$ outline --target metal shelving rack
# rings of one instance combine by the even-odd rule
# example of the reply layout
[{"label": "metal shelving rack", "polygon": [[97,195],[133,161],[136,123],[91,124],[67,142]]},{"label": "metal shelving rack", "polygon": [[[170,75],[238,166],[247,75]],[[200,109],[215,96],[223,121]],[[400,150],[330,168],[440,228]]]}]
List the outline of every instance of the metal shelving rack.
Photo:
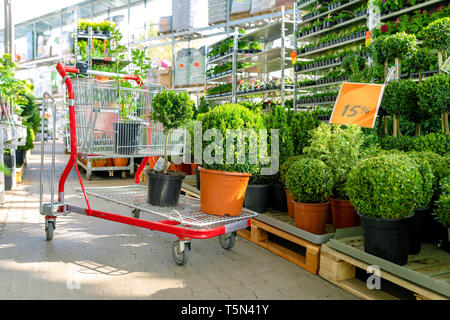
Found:
[{"label": "metal shelving rack", "polygon": [[[301,5],[294,3],[294,18],[295,16],[294,36],[295,42],[298,46],[298,42],[308,42],[312,40],[316,40],[326,34],[367,20],[368,14],[357,16],[327,28],[299,37],[297,35],[300,26],[305,26],[332,13],[337,13],[343,10],[353,8],[363,4],[363,0],[353,0],[333,9],[323,12],[312,18],[304,20],[301,14],[301,9],[306,9],[316,4],[316,0],[314,0]],[[340,66],[342,62],[337,62],[327,65],[320,65],[306,70],[298,71],[294,66],[294,111],[299,107],[313,107],[323,105],[331,105],[334,103],[329,101],[323,102],[307,103],[297,104],[298,97],[297,94],[301,91],[304,93],[319,92],[326,88],[335,88],[340,85],[343,81],[336,81],[325,83],[299,87],[298,84],[299,76],[303,75],[307,78],[319,79],[319,73]],[[353,39],[324,47],[312,51],[301,53],[297,53],[297,59],[304,59],[309,60],[330,50],[334,50],[346,47],[353,44],[357,44],[365,40],[365,36],[360,36]]]},{"label": "metal shelving rack", "polygon": [[[75,53],[74,51],[75,65],[79,62],[83,62],[88,64],[88,69],[92,69],[93,64],[106,64],[115,62],[114,58],[105,57],[101,58],[92,56],[92,47],[93,39],[109,40],[110,37],[100,34],[98,35],[94,34],[91,27],[88,28],[88,34],[80,34],[77,25],[75,25],[74,36],[74,45]],[[135,164],[134,157],[130,157],[129,160],[128,165],[124,166],[105,166],[99,167],[93,166],[93,160],[100,160],[109,159],[109,157],[94,155],[88,155],[86,164],[81,159],[77,158],[77,164],[85,170],[87,179],[91,180],[94,171],[108,171],[109,175],[113,176],[115,171],[121,171],[121,176],[124,180],[128,175],[127,171],[132,177],[135,171]],[[88,40],[88,54],[87,61],[80,61],[81,59],[78,41],[80,38]],[[119,61],[122,68],[131,62],[127,60]],[[92,75],[87,76],[94,82]]]},{"label": "metal shelving rack", "polygon": [[[232,88],[231,92],[212,97],[206,97],[211,101],[231,101],[235,104],[238,100],[247,99],[252,96],[261,96],[264,98],[269,94],[280,93],[281,103],[284,107],[285,102],[286,92],[293,90],[285,86],[285,71],[293,66],[286,49],[286,38],[293,34],[294,28],[294,23],[286,19],[286,12],[283,5],[281,8],[281,15],[279,21],[269,23],[247,34],[239,35],[238,28],[236,27],[233,34],[233,49],[228,53],[220,57],[209,60],[205,57],[206,60],[205,65],[207,70],[209,66],[231,61],[232,63],[232,69],[225,74],[212,78],[206,79],[205,84],[205,88],[210,83],[226,83],[226,80],[231,80]],[[237,92],[237,82],[241,79],[267,79],[269,74],[275,72],[281,72],[281,87],[264,90],[248,92]],[[263,45],[262,51],[253,53],[245,53],[238,50],[238,41],[260,41]],[[243,68],[238,68],[239,62],[251,62],[253,65]],[[271,46],[272,43],[281,38],[280,46]],[[225,38],[211,45],[211,47],[227,39]]]}]

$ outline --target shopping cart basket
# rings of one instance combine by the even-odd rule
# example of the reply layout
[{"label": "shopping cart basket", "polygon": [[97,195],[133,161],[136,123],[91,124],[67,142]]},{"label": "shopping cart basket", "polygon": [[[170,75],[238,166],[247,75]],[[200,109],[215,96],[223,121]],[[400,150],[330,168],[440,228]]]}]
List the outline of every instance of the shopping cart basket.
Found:
[{"label": "shopping cart basket", "polygon": [[[186,196],[181,196],[179,206],[170,208],[153,206],[146,202],[147,189],[139,184],[139,178],[151,157],[164,155],[164,137],[162,125],[151,121],[149,116],[152,111],[152,99],[161,89],[157,85],[142,86],[138,88],[126,88],[115,83],[97,82],[91,78],[71,79],[67,73],[121,77],[141,84],[140,78],[133,75],[122,75],[90,70],[83,65],[68,67],[59,63],[56,68],[67,86],[70,133],[70,155],[69,160],[59,180],[57,201],[54,199],[53,190],[55,158],[55,145],[52,146],[51,203],[43,203],[43,191],[41,187],[40,213],[45,216],[46,240],[52,240],[57,217],[71,212],[173,234],[179,238],[172,245],[173,258],[178,265],[184,265],[187,261],[192,239],[205,239],[218,236],[221,246],[225,249],[231,249],[235,243],[236,231],[250,227],[250,218],[258,214],[244,208],[240,216],[235,217],[211,215],[201,212],[199,200]],[[75,159],[81,155],[94,155],[112,157],[126,157],[139,156],[144,158],[135,174],[135,185],[128,186],[85,188]],[[64,187],[68,176],[74,166],[87,207],[82,207],[67,203],[64,199]],[[91,206],[88,195],[126,206],[131,209],[131,217],[97,210]],[[186,129],[178,129],[170,131],[167,151],[170,156],[183,154]],[[141,213],[150,213],[165,218],[160,221],[151,221],[140,218]],[[44,157],[41,149],[41,185],[43,185],[43,175]]]}]

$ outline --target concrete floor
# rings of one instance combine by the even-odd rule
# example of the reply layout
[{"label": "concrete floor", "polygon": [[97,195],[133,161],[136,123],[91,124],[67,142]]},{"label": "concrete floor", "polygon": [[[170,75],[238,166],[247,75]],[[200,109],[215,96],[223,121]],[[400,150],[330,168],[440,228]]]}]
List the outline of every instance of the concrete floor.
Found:
[{"label": "concrete floor", "polygon": [[[15,190],[7,192],[6,201],[0,209],[0,299],[243,299],[357,299],[339,288],[268,251],[238,236],[234,250],[228,251],[221,248],[217,238],[205,240],[193,240],[189,263],[183,267],[177,266],[172,259],[171,248],[174,236],[140,228],[76,214],[58,218],[53,241],[45,241],[44,217],[39,214],[39,180],[40,144],[37,143],[25,171],[24,180]],[[129,185],[133,183],[131,178],[122,181],[117,173],[113,179],[105,175],[94,177],[93,181],[84,181],[87,186]],[[66,186],[66,202],[83,205],[84,200],[73,190],[80,185],[73,169]],[[130,209],[91,197],[91,204],[97,209],[130,216]],[[57,142],[56,172],[61,173],[69,157],[63,153],[63,145]],[[45,184],[48,202],[50,166],[46,167]],[[50,142],[46,146],[46,162],[50,162]]]}]

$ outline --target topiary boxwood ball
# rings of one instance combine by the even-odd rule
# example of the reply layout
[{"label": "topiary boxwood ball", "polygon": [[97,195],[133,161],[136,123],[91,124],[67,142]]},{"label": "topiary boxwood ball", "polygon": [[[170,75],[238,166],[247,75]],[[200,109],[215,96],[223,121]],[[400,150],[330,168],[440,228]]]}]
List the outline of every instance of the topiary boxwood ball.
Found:
[{"label": "topiary boxwood ball", "polygon": [[433,187],[435,184],[436,179],[434,175],[426,154],[419,152],[412,152],[407,155],[415,162],[420,173],[422,177],[423,182],[422,187],[422,194],[417,203],[416,208],[426,208],[429,206],[431,199],[433,195]]},{"label": "topiary boxwood ball", "polygon": [[302,158],[294,163],[288,171],[286,179],[286,186],[296,202],[303,203],[325,203],[331,194],[333,186],[333,181],[331,169],[325,165],[323,161],[317,159],[307,158]]},{"label": "topiary boxwood ball", "polygon": [[400,154],[383,154],[383,155],[367,158],[361,161],[349,175],[346,186],[346,190],[352,204],[360,214],[372,217],[389,219],[396,218],[404,218],[410,216],[417,205],[422,194],[423,179],[415,163],[408,156]]}]

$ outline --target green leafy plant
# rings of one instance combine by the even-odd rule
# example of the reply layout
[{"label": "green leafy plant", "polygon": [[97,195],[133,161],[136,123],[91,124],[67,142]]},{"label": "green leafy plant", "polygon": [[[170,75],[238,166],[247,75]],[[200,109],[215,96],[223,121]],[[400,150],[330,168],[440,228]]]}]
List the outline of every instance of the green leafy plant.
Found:
[{"label": "green leafy plant", "polygon": [[333,186],[332,197],[339,199],[349,199],[345,191],[345,185],[350,171],[357,166],[360,156],[361,148],[364,142],[364,136],[360,127],[356,126],[346,126],[322,124],[319,127],[311,131],[310,145],[304,149],[304,155],[308,157],[318,159],[324,162],[331,170],[333,177]]},{"label": "green leafy plant", "polygon": [[431,23],[425,28],[423,30],[420,35],[423,40],[424,45],[430,48],[435,49],[442,53],[446,53],[450,48],[450,17],[444,17],[446,18],[439,19]]},{"label": "green leafy plant", "polygon": [[401,218],[410,216],[417,205],[423,183],[421,175],[417,167],[411,159],[405,155],[398,154],[394,153],[371,157],[362,160],[357,165],[349,174],[346,186],[346,191],[352,204],[360,214],[368,216],[388,219],[393,218]]},{"label": "green leafy plant", "polygon": [[[202,128],[204,132],[210,129],[217,129],[222,135],[224,140],[227,136],[227,130],[254,129],[254,134],[250,132],[247,141],[245,132],[241,132],[235,131],[236,135],[236,141],[243,141],[245,152],[243,155],[236,147],[233,153],[233,159],[232,163],[227,163],[226,158],[228,147],[223,140],[221,145],[218,149],[212,150],[211,155],[214,157],[219,157],[221,161],[216,161],[220,163],[207,163],[203,160],[202,168],[232,172],[244,172],[257,175],[259,174],[260,166],[258,163],[253,163],[248,155],[251,149],[256,150],[258,157],[259,143],[259,129],[265,129],[264,117],[261,112],[257,110],[253,111],[239,104],[232,104],[226,103],[215,107],[208,112],[198,115],[198,120],[202,122]],[[203,152],[207,148],[212,148],[204,144]],[[240,160],[243,156],[243,161]]]},{"label": "green leafy plant", "polygon": [[288,116],[288,123],[292,133],[292,139],[294,146],[294,154],[299,155],[303,153],[304,147],[308,146],[310,139],[311,135],[310,131],[318,126],[321,122],[310,113],[308,112],[299,112],[289,111]]},{"label": "green leafy plant", "polygon": [[442,131],[447,133],[449,132],[448,121],[447,115],[450,110],[450,75],[445,73],[441,74],[435,75],[426,79],[418,88],[418,105],[424,109],[428,109],[430,113],[438,114],[441,113],[442,125]]},{"label": "green leafy plant", "polygon": [[301,159],[302,156],[290,156],[292,157],[288,157],[285,161],[281,163],[279,171],[280,173],[280,179],[281,183],[285,185],[286,184],[286,180],[287,174],[289,170],[293,164],[294,163]]},{"label": "green leafy plant", "polygon": [[306,158],[302,158],[291,165],[291,167],[288,171],[286,179],[286,186],[296,202],[303,203],[325,203],[332,191],[333,181],[331,169],[324,163],[318,159]]},{"label": "green leafy plant", "polygon": [[418,203],[416,204],[416,208],[427,208],[429,205],[433,195],[433,187],[436,183],[436,178],[433,173],[433,171],[429,162],[427,155],[419,152],[413,152],[408,154],[408,155],[415,163],[422,177],[422,183],[421,194],[418,199]]},{"label": "green leafy plant", "polygon": [[192,118],[193,113],[194,103],[186,92],[180,92],[178,93],[170,91],[164,91],[157,94],[153,99],[153,109],[150,115],[151,120],[161,123],[163,126],[163,131],[165,136],[164,155],[165,162],[163,172],[167,173],[168,162],[167,155],[167,147],[170,131],[170,130],[179,128],[185,126],[188,121]]},{"label": "green leafy plant", "polygon": [[279,163],[283,163],[287,158],[293,156],[295,147],[293,142],[291,129],[288,124],[288,112],[282,106],[278,106],[271,109],[265,118],[266,120],[266,126],[268,130],[278,130],[279,138]]},{"label": "green leafy plant", "polygon": [[436,202],[436,206],[433,213],[438,221],[445,227],[450,228],[450,175],[441,180],[441,194]]}]

